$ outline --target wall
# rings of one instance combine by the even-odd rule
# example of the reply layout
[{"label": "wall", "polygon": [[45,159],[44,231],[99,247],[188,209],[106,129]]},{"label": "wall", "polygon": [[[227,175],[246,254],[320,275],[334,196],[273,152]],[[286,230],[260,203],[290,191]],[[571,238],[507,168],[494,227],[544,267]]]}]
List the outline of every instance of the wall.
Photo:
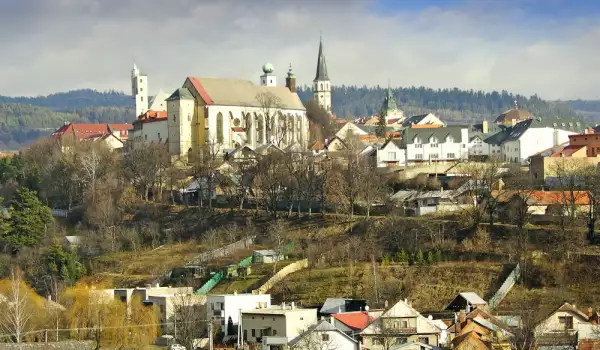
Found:
[{"label": "wall", "polygon": [[520,277],[520,272],[521,272],[519,263],[515,268],[509,275],[498,290],[494,294],[490,299],[488,303],[489,308],[492,310],[505,298],[508,293],[516,283]]},{"label": "wall", "polygon": [[162,120],[142,123],[142,129],[136,132],[135,137],[139,137],[141,140],[149,142],[164,142],[167,138],[169,134],[169,129],[167,124],[167,120]]},{"label": "wall", "polygon": [[[207,295],[207,320],[214,316],[216,320],[220,321],[226,336],[227,334],[227,326],[229,317],[231,317],[234,326],[238,326],[240,310],[256,309],[260,307],[263,308],[271,306],[271,297],[267,294],[253,295],[255,294],[240,294],[236,295]],[[217,316],[215,311],[220,311],[217,306],[217,302],[223,303],[223,317]]]},{"label": "wall", "polygon": [[[274,315],[254,314],[242,313],[242,337],[248,342],[254,343],[260,336],[259,330],[261,329],[272,328],[270,329],[276,333],[266,334],[265,335],[284,337],[286,336],[286,316],[278,314]],[[256,334],[252,337],[252,330],[254,329]]]},{"label": "wall", "polygon": [[549,333],[556,332],[564,333],[561,326],[559,322],[559,317],[573,317],[573,329],[575,330],[579,329],[580,325],[584,325],[589,324],[581,318],[569,312],[563,311],[557,311],[546,319],[536,326],[534,331],[536,336]]},{"label": "wall", "polygon": [[[358,349],[358,342],[354,341],[346,336],[337,331],[314,331],[309,334],[303,335],[302,339],[297,343],[295,345],[292,349],[299,350],[321,350],[333,349],[338,350],[354,350]],[[321,338],[325,334],[329,335],[329,340],[325,341]],[[321,349],[317,348],[321,345]]]},{"label": "wall", "polygon": [[273,276],[264,284],[252,293],[264,293],[270,289],[274,285],[280,281],[288,275],[292,273],[308,267],[308,259],[305,259],[298,261],[288,265],[279,271]]},{"label": "wall", "polygon": [[46,350],[50,349],[63,350],[78,350],[95,349],[95,342],[91,341],[59,341],[61,342],[35,343],[22,343],[18,344],[4,343],[2,345],[2,349],[13,349],[17,350],[28,349],[42,349]]}]

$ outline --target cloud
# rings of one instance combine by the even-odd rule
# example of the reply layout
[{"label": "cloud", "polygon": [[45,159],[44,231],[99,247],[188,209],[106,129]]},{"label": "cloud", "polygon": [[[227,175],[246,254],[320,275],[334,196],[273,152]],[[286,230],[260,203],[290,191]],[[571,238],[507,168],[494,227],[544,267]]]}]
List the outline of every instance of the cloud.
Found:
[{"label": "cloud", "polygon": [[600,26],[590,18],[583,16],[562,19],[550,16],[536,17],[524,9],[505,9],[494,1],[467,1],[444,7],[392,8],[388,11],[374,10],[373,1],[311,0],[302,1],[264,0],[241,1],[151,0],[19,0],[0,3],[0,40],[3,44],[3,52],[0,56],[0,95],[37,95],[80,88],[113,89],[129,92],[129,74],[133,61],[148,75],[151,91],[180,86],[187,75],[240,78],[257,81],[263,62],[272,61],[282,85],[288,66],[291,62],[300,84],[310,84],[314,77],[319,36],[322,30],[330,78],[334,84],[385,85],[389,78],[395,86],[418,86],[509,91],[552,99],[583,98],[600,98],[600,73],[596,59],[599,55]]}]

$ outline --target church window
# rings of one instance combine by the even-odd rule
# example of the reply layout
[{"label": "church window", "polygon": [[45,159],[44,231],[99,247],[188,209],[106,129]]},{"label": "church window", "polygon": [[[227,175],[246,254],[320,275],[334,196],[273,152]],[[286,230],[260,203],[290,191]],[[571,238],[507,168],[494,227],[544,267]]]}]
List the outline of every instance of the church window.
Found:
[{"label": "church window", "polygon": [[173,122],[176,122],[176,115],[173,115]]},{"label": "church window", "polygon": [[264,120],[262,115],[259,115],[258,118],[256,127],[257,135],[257,143],[263,144],[264,142]]},{"label": "church window", "polygon": [[252,120],[252,118],[250,114],[248,113],[245,118],[246,119],[246,123],[245,127],[246,131],[246,142],[251,144],[253,140]]},{"label": "church window", "polygon": [[139,90],[143,92],[143,88],[139,88],[141,89]]},{"label": "church window", "polygon": [[219,112],[217,115],[216,126],[216,139],[217,143],[222,144],[223,142],[224,137],[223,132],[223,117],[222,113]]},{"label": "church window", "polygon": [[140,97],[142,103],[144,99],[143,96],[140,96]]}]

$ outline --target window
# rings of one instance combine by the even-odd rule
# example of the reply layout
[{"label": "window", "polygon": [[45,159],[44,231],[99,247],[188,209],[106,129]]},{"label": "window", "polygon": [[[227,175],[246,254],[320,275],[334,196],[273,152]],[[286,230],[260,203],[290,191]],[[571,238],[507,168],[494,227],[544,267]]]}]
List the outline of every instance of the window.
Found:
[{"label": "window", "polygon": [[437,159],[439,158],[439,154],[431,154],[430,157],[432,159]]},{"label": "window", "polygon": [[374,337],[372,340],[372,344],[375,345],[383,345],[383,338],[379,337]]},{"label": "window", "polygon": [[422,148],[423,145],[421,144],[415,144],[415,148]]},{"label": "window", "polygon": [[436,143],[432,143],[431,142],[430,147],[434,148],[438,148],[438,144]]},{"label": "window", "polygon": [[300,320],[303,320],[303,317],[300,317]]},{"label": "window", "polygon": [[157,136],[160,141],[161,137],[160,133],[157,133]]},{"label": "window", "polygon": [[429,337],[419,337],[419,342],[425,344],[429,344]]},{"label": "window", "polygon": [[402,321],[401,322],[401,327],[404,328],[408,328],[408,321],[404,321],[406,320]]},{"label": "window", "polygon": [[144,98],[143,100],[143,96],[140,96],[141,102],[143,102]]},{"label": "window", "polygon": [[399,345],[407,343],[407,338],[403,337],[400,337],[396,338],[396,342],[395,340],[396,345]]},{"label": "window", "polygon": [[176,122],[176,115],[173,115],[173,122]]},{"label": "window", "polygon": [[569,330],[573,329],[573,317],[571,316],[565,316],[563,317],[558,317],[559,321],[559,323],[564,330]]},{"label": "window", "polygon": [[322,341],[327,341],[331,340],[329,338],[329,334],[325,333],[324,333],[321,335]]},{"label": "window", "polygon": [[148,139],[148,135],[146,133],[144,136],[145,141],[146,140]]},{"label": "window", "polygon": [[388,160],[396,160],[396,152],[388,152]]},{"label": "window", "polygon": [[272,330],[272,335],[275,336],[277,336],[277,330],[275,329]]},{"label": "window", "polygon": [[449,143],[454,143],[454,137],[453,139],[452,135],[448,135],[446,139],[446,142]]},{"label": "window", "polygon": [[251,332],[252,337],[256,337],[256,330],[254,329],[252,329]]},{"label": "window", "polygon": [[423,159],[423,155],[421,154],[416,154],[415,156],[415,160],[416,159],[422,160]]},{"label": "window", "polygon": [[222,113],[219,112],[217,115],[216,122],[216,139],[217,143],[222,144],[223,142],[224,137],[223,132],[223,117]]},{"label": "window", "polygon": [[455,154],[453,153],[447,153],[447,157],[448,159],[452,159],[455,158]]},{"label": "window", "polygon": [[318,85],[320,86],[320,90],[323,90],[323,84],[321,83]]},{"label": "window", "polygon": [[142,79],[140,78],[139,82],[142,83]]}]

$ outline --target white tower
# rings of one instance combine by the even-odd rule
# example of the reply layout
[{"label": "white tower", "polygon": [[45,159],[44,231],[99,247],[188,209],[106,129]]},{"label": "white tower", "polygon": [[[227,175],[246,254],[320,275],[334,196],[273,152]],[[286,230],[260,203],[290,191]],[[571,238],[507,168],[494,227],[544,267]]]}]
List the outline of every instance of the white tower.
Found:
[{"label": "white tower", "polygon": [[276,77],[274,73],[273,74],[274,69],[272,64],[268,62],[264,64],[262,69],[264,74],[260,77],[261,86],[277,86]]},{"label": "white tower", "polygon": [[325,57],[323,50],[322,38],[321,37],[319,48],[318,58],[316,74],[313,87],[314,97],[315,101],[327,111],[331,113],[331,90],[330,81],[327,72],[327,67]]},{"label": "white tower", "polygon": [[148,98],[148,79],[146,75],[142,75],[137,67],[134,62],[133,68],[131,74],[132,90],[132,94],[135,98],[135,106],[136,118],[147,111],[149,103]]}]

